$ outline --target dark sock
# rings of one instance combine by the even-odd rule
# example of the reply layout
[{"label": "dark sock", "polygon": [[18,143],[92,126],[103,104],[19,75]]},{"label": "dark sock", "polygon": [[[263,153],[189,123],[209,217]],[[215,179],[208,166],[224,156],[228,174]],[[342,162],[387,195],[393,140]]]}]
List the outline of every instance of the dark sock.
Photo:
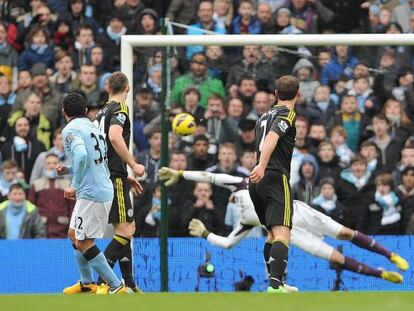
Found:
[{"label": "dark sock", "polygon": [[120,269],[126,286],[131,288],[135,288],[136,286],[133,275],[133,264],[132,257],[131,240],[127,238],[128,242],[124,247],[123,245],[123,255],[119,260]]},{"label": "dark sock", "polygon": [[368,250],[382,255],[388,258],[392,257],[391,256],[391,252],[386,249],[380,244],[376,242],[376,240],[358,231],[355,231],[355,233],[354,238],[350,241],[354,244],[360,247]]},{"label": "dark sock", "polygon": [[274,288],[278,288],[282,283],[283,276],[287,265],[288,251],[288,246],[283,243],[284,242],[278,241],[273,242],[271,247],[269,260],[270,266],[270,286]]},{"label": "dark sock", "polygon": [[[113,268],[115,264],[122,256],[123,248],[125,243],[128,243],[126,238],[115,234],[113,238],[106,248],[104,254],[108,263],[109,264],[111,268]],[[103,279],[99,277],[97,283],[98,284],[104,283]]]},{"label": "dark sock", "polygon": [[264,246],[263,253],[266,266],[267,274],[270,275],[270,263],[269,265],[270,252],[272,245],[272,243],[266,240]]},{"label": "dark sock", "polygon": [[382,271],[377,269],[374,269],[362,263],[361,263],[354,259],[349,257],[345,257],[345,263],[343,264],[343,268],[357,273],[375,277],[380,278],[381,276]]},{"label": "dark sock", "polygon": [[95,245],[93,245],[93,246],[86,250],[83,254],[84,257],[88,262],[93,259],[97,256],[98,256],[100,252],[99,248]]}]

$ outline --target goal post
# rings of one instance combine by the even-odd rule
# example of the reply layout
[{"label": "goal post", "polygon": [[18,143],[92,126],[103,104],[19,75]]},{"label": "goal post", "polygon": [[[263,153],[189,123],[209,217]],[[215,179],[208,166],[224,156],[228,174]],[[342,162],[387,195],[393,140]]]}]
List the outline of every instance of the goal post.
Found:
[{"label": "goal post", "polygon": [[[284,47],[301,46],[309,47],[312,46],[332,46],[336,45],[359,46],[379,46],[383,45],[398,46],[405,46],[414,45],[414,34],[298,34],[290,35],[286,34],[280,35],[207,35],[123,35],[121,38],[121,71],[127,75],[132,90],[135,85],[133,81],[133,48],[140,47],[157,47],[161,48],[193,46],[243,46],[248,45]],[[160,246],[165,249],[161,251],[161,291],[168,291],[168,278],[167,263],[166,236],[160,237],[161,241]],[[130,114],[131,124],[133,124],[133,96],[134,92],[130,91],[125,102],[129,108]],[[131,135],[130,147],[131,153],[133,146],[133,135]],[[165,29],[168,22],[167,18],[163,22],[163,29]],[[165,108],[164,106],[162,120],[166,119],[164,114]],[[163,59],[169,56],[163,55]],[[166,105],[162,101],[160,105]],[[164,64],[162,68],[167,68]],[[163,81],[163,86],[167,85]],[[161,209],[166,208],[161,205]]]}]

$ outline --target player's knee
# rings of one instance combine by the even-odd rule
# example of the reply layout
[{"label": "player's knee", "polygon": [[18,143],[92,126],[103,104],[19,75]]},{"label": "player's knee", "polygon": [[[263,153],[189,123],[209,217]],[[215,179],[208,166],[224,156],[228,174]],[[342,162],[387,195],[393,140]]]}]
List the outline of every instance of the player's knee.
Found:
[{"label": "player's knee", "polygon": [[343,254],[342,254],[336,250],[334,250],[331,255],[329,259],[330,262],[339,265],[343,265],[345,261]]},{"label": "player's knee", "polygon": [[354,236],[354,231],[346,227],[343,227],[339,233],[337,238],[341,240],[352,240]]},{"label": "player's knee", "polygon": [[73,229],[69,229],[68,232],[68,237],[71,241],[76,247],[76,243],[75,232]]}]

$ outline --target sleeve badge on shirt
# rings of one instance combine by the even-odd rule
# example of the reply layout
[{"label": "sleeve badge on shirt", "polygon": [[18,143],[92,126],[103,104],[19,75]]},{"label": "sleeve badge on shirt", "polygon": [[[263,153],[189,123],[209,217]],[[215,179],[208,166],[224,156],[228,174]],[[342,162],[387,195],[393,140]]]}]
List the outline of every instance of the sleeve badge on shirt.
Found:
[{"label": "sleeve badge on shirt", "polygon": [[126,119],[126,118],[125,114],[119,113],[121,114],[119,114],[116,116],[117,120],[123,124],[125,123]]},{"label": "sleeve badge on shirt", "polygon": [[70,132],[65,139],[65,140],[68,145],[72,142],[74,138],[72,134]]},{"label": "sleeve badge on shirt", "polygon": [[285,132],[288,128],[289,127],[287,123],[285,122],[287,121],[282,120],[280,122],[279,120],[278,126],[280,130],[284,133],[285,133]]}]

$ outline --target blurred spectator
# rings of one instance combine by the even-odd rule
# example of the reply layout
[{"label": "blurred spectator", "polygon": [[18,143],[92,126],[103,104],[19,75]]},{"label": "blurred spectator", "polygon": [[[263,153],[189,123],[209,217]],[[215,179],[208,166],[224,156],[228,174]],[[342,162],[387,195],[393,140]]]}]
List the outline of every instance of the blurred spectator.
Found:
[{"label": "blurred spectator", "polygon": [[[2,75],[0,75],[0,133],[1,135],[6,128],[7,124],[7,117],[9,114],[14,104],[16,98],[16,94],[15,93],[11,91],[11,84],[9,80],[6,76]],[[0,141],[1,145],[2,141]]]},{"label": "blurred spectator", "polygon": [[210,167],[214,165],[215,161],[214,156],[208,153],[209,146],[209,142],[208,138],[204,135],[199,135],[194,137],[192,147],[192,151],[189,157],[188,166],[188,170],[194,170],[203,171]]},{"label": "blurred spectator", "polygon": [[127,30],[126,25],[125,27],[124,17],[121,12],[117,11],[113,13],[110,19],[109,24],[106,29],[101,35],[97,37],[97,43],[99,43],[105,51],[107,56],[106,63],[107,61],[109,71],[115,71],[120,69],[120,54],[121,36],[126,34]]},{"label": "blurred spectator", "polygon": [[166,16],[169,19],[174,22],[185,24],[190,24],[196,16],[197,6],[198,1],[190,0],[172,0],[167,11]]},{"label": "blurred spectator", "polygon": [[378,113],[380,109],[380,105],[379,100],[375,95],[370,87],[369,78],[365,77],[354,78],[353,88],[347,93],[356,97],[358,104],[358,110],[362,113],[371,118],[377,113]]},{"label": "blurred spectator", "polygon": [[74,46],[75,47],[72,53],[71,52],[71,57],[73,61],[75,70],[79,70],[81,65],[89,63],[90,59],[91,49],[95,45],[94,38],[93,29],[89,26],[85,25],[81,25],[76,32],[76,40]]},{"label": "blurred spectator", "polygon": [[149,87],[151,90],[155,100],[159,102],[163,99],[161,98],[162,94],[162,81],[161,76],[162,66],[158,64],[151,66],[148,70],[148,78],[147,82]]},{"label": "blurred spectator", "polygon": [[18,75],[18,79],[17,84],[16,94],[20,94],[21,93],[32,86],[32,77],[30,71],[26,70],[21,70],[23,71],[19,71]]},{"label": "blurred spectator", "polygon": [[47,68],[52,69],[54,68],[54,53],[53,49],[49,45],[49,38],[47,33],[44,28],[36,26],[32,28],[26,37],[27,48],[21,53],[19,57],[18,66],[19,70],[30,70],[35,64],[40,63],[45,64]]},{"label": "blurred spectator", "polygon": [[376,144],[381,151],[381,159],[380,157],[381,164],[386,172],[392,172],[400,158],[400,151],[402,147],[399,141],[398,141],[393,137],[389,134],[390,123],[384,114],[378,114],[373,117],[372,122],[372,127],[374,135],[370,140]]},{"label": "blurred spectator", "polygon": [[[278,52],[277,46],[262,46],[260,50],[262,54],[260,60],[261,67],[272,68],[266,72],[269,76],[266,77],[271,81],[264,81],[265,87],[269,88],[273,90],[274,88],[273,81],[275,81],[283,75],[290,74],[292,68],[288,68],[286,61],[286,59],[282,54]],[[262,81],[257,81],[262,83]]]},{"label": "blurred spectator", "polygon": [[146,172],[145,180],[147,184],[154,184],[158,182],[158,172],[160,163],[161,149],[161,132],[159,128],[158,130],[154,130],[148,135],[148,139],[150,147],[149,150],[146,150],[139,153],[137,157],[138,158],[138,162],[145,166]]},{"label": "blurred spectator", "polygon": [[345,206],[343,226],[344,225],[350,228],[364,232],[368,225],[367,223],[367,219],[369,212],[369,207],[374,201],[375,186],[371,177],[371,173],[367,168],[366,160],[361,156],[358,155],[353,157],[350,164],[350,168],[343,170],[340,175],[340,178],[336,184],[336,191],[339,201]]},{"label": "blurred spectator", "polygon": [[209,77],[207,71],[207,60],[205,55],[200,53],[192,55],[191,62],[189,72],[176,79],[173,87],[171,96],[172,98],[172,102],[180,104],[181,106],[184,105],[184,93],[187,88],[191,86],[197,87],[200,92],[201,96],[200,104],[203,108],[207,108],[207,102],[210,95],[214,93],[224,97],[225,91],[223,86],[222,81]]},{"label": "blurred spectator", "polygon": [[35,64],[31,70],[32,79],[33,83],[31,87],[22,92],[18,94],[15,104],[11,110],[14,111],[22,109],[27,97],[33,92],[40,94],[42,97],[42,105],[41,112],[46,116],[50,123],[52,128],[53,129],[57,128],[61,121],[61,101],[62,97],[60,93],[54,89],[48,79],[46,71],[46,67],[43,63]]},{"label": "blurred spectator", "polygon": [[325,124],[319,123],[314,123],[310,125],[309,130],[308,140],[309,146],[309,152],[315,155],[317,151],[318,147],[320,143],[327,139],[327,130]]},{"label": "blurred spectator", "polygon": [[91,48],[90,57],[90,64],[94,66],[95,66],[98,77],[98,80],[100,89],[103,89],[102,85],[104,84],[102,79],[108,74],[108,71],[107,66],[105,62],[105,52],[101,46],[99,45],[95,45],[95,46]]},{"label": "blurred spectator", "polygon": [[185,90],[184,95],[184,111],[191,114],[196,118],[199,119],[203,118],[205,113],[205,109],[199,105],[201,97],[201,95],[197,88],[193,87],[190,87]]},{"label": "blurred spectator", "polygon": [[356,64],[353,70],[352,78],[350,79],[346,82],[346,87],[349,91],[350,90],[354,87],[354,83],[356,79],[361,78],[367,78],[369,82],[369,85],[372,86],[373,84],[373,79],[374,78],[370,77],[370,73],[369,68],[365,63],[361,62],[357,64]]},{"label": "blurred spectator", "polygon": [[254,150],[255,146],[255,131],[256,121],[249,119],[241,119],[238,125],[238,126],[240,130],[239,134],[239,138],[236,142],[237,150],[239,155],[241,155],[243,151],[248,150]]},{"label": "blurred spectator", "polygon": [[335,192],[335,179],[328,177],[321,179],[319,184],[320,190],[320,194],[312,200],[312,207],[321,212],[327,215],[336,221],[342,223],[344,215],[343,214],[344,210],[344,206],[339,201]]},{"label": "blurred spectator", "polygon": [[318,0],[288,0],[285,6],[290,10],[292,15],[291,20],[291,24],[306,33],[317,33],[318,19],[322,19],[326,23],[330,23],[334,19],[334,14],[331,10],[324,6],[322,2]]},{"label": "blurred spectator", "polygon": [[233,17],[233,4],[231,0],[215,0],[214,3],[214,11],[213,18],[214,20],[220,28],[227,29],[230,27]]},{"label": "blurred spectator", "polygon": [[341,108],[330,122],[329,127],[332,128],[333,126],[340,125],[344,127],[346,131],[347,136],[346,143],[353,152],[356,152],[358,146],[360,141],[365,139],[366,135],[365,131],[369,123],[368,117],[358,111],[358,104],[355,96],[347,95],[342,97]]},{"label": "blurred spectator", "polygon": [[[169,187],[169,198],[171,201],[169,205],[169,236],[188,236],[188,224],[191,219],[189,214],[193,203],[192,198],[192,194],[194,186],[192,181],[184,180],[184,179],[179,182]],[[179,150],[173,150],[170,155],[169,167],[176,170],[181,171],[187,170],[187,159],[185,153]],[[184,192],[187,195],[183,195]]]},{"label": "blurred spectator", "polygon": [[396,22],[401,25],[403,32],[409,32],[410,28],[410,16],[414,8],[414,1],[412,0],[408,0],[406,1],[402,1],[399,5],[394,8],[392,15],[392,20]]},{"label": "blurred spectator", "polygon": [[345,166],[339,162],[339,158],[336,154],[334,146],[331,141],[324,141],[319,144],[318,149],[317,158],[319,169],[319,176],[321,180],[324,178],[332,178],[336,181],[339,177],[340,173]]},{"label": "blurred spectator", "polygon": [[73,62],[69,54],[62,50],[58,50],[55,55],[55,63],[56,73],[50,76],[49,80],[54,86],[57,91],[62,94],[62,98],[69,93],[72,89],[72,84],[77,78],[77,73],[71,69],[73,69]]},{"label": "blurred spectator", "polygon": [[404,110],[404,108],[400,101],[395,99],[391,98],[386,101],[383,108],[383,112],[389,121],[390,122],[391,136],[400,142],[401,145],[404,144],[408,137],[413,133],[413,129],[412,122]]},{"label": "blurred spectator", "polygon": [[[141,234],[146,237],[154,237],[159,236],[159,224],[161,220],[161,187],[159,183],[150,188],[153,189],[151,201],[149,202],[149,211],[145,218],[145,224],[142,226],[141,224]],[[147,212],[148,208],[144,208]]]},{"label": "blurred spectator", "polygon": [[293,152],[291,163],[290,181],[290,185],[292,186],[299,181],[299,169],[302,159],[305,155],[309,153],[309,141],[307,137],[309,124],[308,120],[302,116],[297,116],[295,124],[296,130],[296,135],[295,146]]},{"label": "blurred spectator", "polygon": [[16,120],[14,126],[15,136],[11,139],[6,142],[1,148],[2,159],[5,160],[11,159],[17,162],[19,167],[20,167],[24,170],[26,181],[28,181],[35,161],[38,155],[46,149],[43,144],[35,138],[30,137],[30,125],[29,121],[26,117],[22,116]]},{"label": "blurred spectator", "polygon": [[252,109],[246,118],[252,120],[256,121],[265,113],[271,108],[271,105],[269,99],[269,95],[267,92],[263,91],[258,91],[254,96]]},{"label": "blurred spectator", "polygon": [[159,114],[159,103],[154,100],[151,90],[146,86],[138,90],[135,96],[134,117],[134,132],[133,130],[134,138],[134,142],[136,147],[139,152],[146,150],[149,148],[148,140],[145,134],[150,132],[150,128],[152,128],[154,122]]},{"label": "blurred spectator", "polygon": [[357,58],[353,56],[348,46],[342,45],[335,45],[335,52],[330,62],[326,66],[323,70],[321,76],[320,80],[322,84],[329,84],[336,81],[341,77],[345,76],[351,79],[354,66],[359,62]]},{"label": "blurred spectator", "polygon": [[20,15],[16,18],[16,22],[18,26],[19,30],[20,33],[24,33],[26,29],[30,26],[34,18],[34,17],[38,15],[38,10],[46,5],[44,0],[31,0],[29,1],[31,9],[26,13],[22,15]]},{"label": "blurred spectator", "polygon": [[227,118],[226,112],[225,112],[223,99],[219,96],[213,93],[208,100],[208,104],[207,109],[204,116],[207,122],[207,131],[211,136],[210,142],[217,145],[222,143],[227,142],[235,141],[237,134],[237,129],[233,128],[231,122]]},{"label": "blurred spectator", "polygon": [[32,203],[36,205],[44,225],[45,225],[48,238],[66,238],[73,206],[73,202],[63,197],[64,189],[70,186],[70,179],[56,176],[56,168],[59,163],[59,159],[54,153],[49,153],[44,159],[43,168],[41,177],[33,181],[32,185],[29,192],[28,198]]},{"label": "blurred spectator", "polygon": [[245,169],[250,172],[252,171],[256,164],[256,155],[254,151],[254,149],[245,149],[241,154],[240,159],[240,163],[241,167]]},{"label": "blurred spectator", "polygon": [[229,55],[225,53],[221,47],[217,46],[206,46],[206,52],[208,68],[209,75],[213,78],[219,79],[223,81],[226,81],[230,66],[230,59]]},{"label": "blurred spectator", "polygon": [[300,91],[301,97],[300,95],[299,101],[307,103],[311,101],[314,94],[315,90],[320,84],[319,82],[314,80],[313,76],[315,69],[314,65],[307,59],[302,58],[298,61],[293,68],[292,73],[294,75],[299,79],[300,83]]},{"label": "blurred spectator", "polygon": [[246,112],[247,112],[251,111],[254,98],[255,95],[258,89],[256,79],[251,76],[247,74],[247,75],[241,77],[241,79],[237,87],[237,91],[236,96],[229,96],[232,97],[236,97],[240,99],[243,103]]},{"label": "blurred spectator", "polygon": [[9,129],[9,133],[8,137],[13,137],[14,127],[16,120],[24,116],[29,120],[30,124],[30,131],[29,136],[34,137],[45,146],[46,150],[50,148],[51,136],[51,124],[47,118],[41,111],[42,102],[42,98],[36,93],[32,92],[26,99],[23,106],[23,110],[17,110],[10,114],[8,121]]},{"label": "blurred spectator", "polygon": [[327,125],[335,115],[337,109],[334,101],[330,98],[329,87],[323,85],[315,88],[313,97],[310,103],[306,107],[304,114],[308,116],[310,123],[319,123]]},{"label": "blurred spectator", "polygon": [[251,0],[239,0],[238,15],[233,20],[231,26],[231,34],[261,34],[261,23],[254,14],[254,6]]},{"label": "blurred spectator", "polygon": [[412,71],[404,71],[398,74],[398,85],[392,88],[392,96],[396,99],[400,101],[405,105],[407,113],[412,117],[414,116],[414,104],[412,101],[414,98],[413,93],[414,95],[413,87],[414,79],[414,75]]},{"label": "blurred spectator", "polygon": [[318,72],[322,72],[331,61],[332,59],[332,54],[330,50],[326,49],[321,49],[318,53]]},{"label": "blurred spectator", "polygon": [[341,162],[346,165],[350,165],[349,164],[354,154],[347,144],[347,139],[348,135],[345,128],[341,126],[336,126],[332,129],[330,139],[335,149],[336,154]]},{"label": "blurred spectator", "polygon": [[158,15],[153,9],[147,8],[142,10],[139,14],[138,19],[138,30],[137,34],[146,35],[152,35],[159,34],[159,24]]},{"label": "blurred spectator", "polygon": [[98,103],[100,99],[100,91],[98,86],[97,75],[95,66],[88,64],[84,64],[80,66],[80,70],[79,75],[77,80],[72,83],[72,89],[76,89],[82,91],[86,98],[88,104],[94,103]]},{"label": "blurred spectator", "polygon": [[44,163],[46,156],[50,154],[54,154],[58,159],[60,164],[65,164],[66,158],[63,148],[62,128],[59,128],[54,131],[53,136],[53,141],[52,139],[53,146],[48,150],[40,153],[36,159],[31,173],[30,180],[31,185],[37,179],[41,178],[43,174],[43,169]]},{"label": "blurred spectator", "polygon": [[402,208],[402,234],[414,234],[414,167],[408,165],[402,172],[402,179],[401,184],[397,188],[397,193],[399,196]]},{"label": "blurred spectator", "polygon": [[82,25],[86,25],[90,27],[95,35],[98,34],[99,25],[98,24],[93,17],[86,16],[85,11],[86,13],[86,5],[85,0],[69,0],[69,13],[65,17],[70,23],[70,27],[74,35],[75,35],[77,31]]},{"label": "blurred spectator", "polygon": [[10,82],[14,81],[16,85],[17,77],[18,55],[15,49],[10,45],[9,46],[8,40],[7,29],[5,24],[0,22],[0,72],[7,77]]},{"label": "blurred spectator", "polygon": [[201,220],[205,225],[208,231],[218,234],[224,231],[224,219],[212,200],[212,188],[211,184],[204,182],[198,182],[195,184],[194,193],[195,201],[192,210],[191,215],[191,219],[194,218]]},{"label": "blurred spectator", "polygon": [[59,47],[63,50],[68,52],[72,52],[74,48],[75,37],[75,33],[71,28],[71,22],[68,20],[63,18],[59,18],[56,23],[55,28],[53,35],[53,41],[54,45]]},{"label": "blurred spectator", "polygon": [[[226,29],[221,25],[214,21],[213,16],[214,11],[213,10],[213,3],[208,0],[200,0],[199,3],[197,13],[198,19],[197,23],[190,25],[192,27],[187,29],[187,35],[201,35],[205,34],[203,30],[211,31],[215,32],[219,34],[226,34]],[[186,50],[186,55],[187,59],[193,59],[193,55],[204,51],[204,46],[188,46]]]},{"label": "blurred spectator", "polygon": [[8,200],[0,204],[0,239],[5,239],[10,240],[21,239],[46,238],[46,232],[37,209],[30,201],[26,200],[26,195],[22,186],[18,184],[15,184],[10,187],[10,191],[8,195]]},{"label": "blurred spectator", "polygon": [[0,185],[0,203],[7,199],[7,195],[9,194],[10,186],[15,183],[17,183],[16,173],[17,173],[18,166],[16,162],[12,160],[4,160],[1,166]]},{"label": "blurred spectator", "polygon": [[368,170],[371,172],[372,176],[376,177],[382,170],[383,172],[383,166],[380,159],[381,152],[377,145],[373,142],[369,140],[366,140],[361,144],[360,149],[360,155],[364,157],[366,159],[367,163]]},{"label": "blurred spectator", "polygon": [[393,177],[397,184],[402,182],[401,181],[401,175],[405,168],[410,167],[414,167],[414,145],[413,145],[409,143],[405,145],[401,151],[401,161],[396,165],[394,170],[393,173]]},{"label": "blurred spectator", "polygon": [[305,155],[302,159],[301,164],[299,168],[299,174],[300,178],[298,182],[292,187],[292,193],[293,199],[302,201],[309,205],[312,204],[313,199],[319,195],[319,188],[318,184],[319,178],[319,168],[316,159],[311,155]]},{"label": "blurred spectator", "polygon": [[383,173],[378,175],[375,179],[376,190],[375,195],[375,203],[379,208],[378,212],[372,211],[373,207],[369,210],[371,211],[370,218],[371,232],[374,232],[378,234],[389,234],[391,235],[400,234],[401,207],[399,203],[400,200],[398,196],[394,191],[394,183],[391,175],[387,173]]},{"label": "blurred spectator", "polygon": [[273,32],[274,28],[274,23],[275,23],[274,19],[272,15],[272,9],[269,3],[267,2],[260,2],[257,4],[256,15],[262,26],[262,33],[266,34],[270,34]]}]

